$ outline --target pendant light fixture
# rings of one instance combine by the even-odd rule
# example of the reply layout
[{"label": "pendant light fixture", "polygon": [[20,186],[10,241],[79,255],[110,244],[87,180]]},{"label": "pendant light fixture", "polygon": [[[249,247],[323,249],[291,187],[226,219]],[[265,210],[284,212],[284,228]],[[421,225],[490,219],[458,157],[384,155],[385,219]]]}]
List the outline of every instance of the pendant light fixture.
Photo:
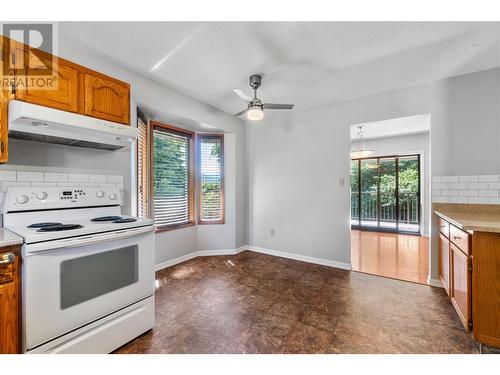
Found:
[{"label": "pendant light fixture", "polygon": [[355,159],[358,158],[364,158],[369,156],[373,154],[375,150],[370,150],[366,148],[363,135],[363,130],[364,126],[358,126],[358,132],[357,139],[355,147],[355,149],[351,151],[351,158]]}]

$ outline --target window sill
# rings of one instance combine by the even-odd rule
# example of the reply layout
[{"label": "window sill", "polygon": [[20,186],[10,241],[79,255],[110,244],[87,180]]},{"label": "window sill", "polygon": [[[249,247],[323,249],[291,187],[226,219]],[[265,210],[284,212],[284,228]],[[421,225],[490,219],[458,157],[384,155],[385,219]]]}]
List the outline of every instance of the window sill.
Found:
[{"label": "window sill", "polygon": [[155,229],[155,233],[170,231],[172,230],[184,228],[193,226],[196,224],[193,222],[190,222],[181,224],[167,226],[161,227],[159,227]]},{"label": "window sill", "polygon": [[225,220],[222,220],[218,221],[198,221],[198,225],[221,225],[225,224]]}]

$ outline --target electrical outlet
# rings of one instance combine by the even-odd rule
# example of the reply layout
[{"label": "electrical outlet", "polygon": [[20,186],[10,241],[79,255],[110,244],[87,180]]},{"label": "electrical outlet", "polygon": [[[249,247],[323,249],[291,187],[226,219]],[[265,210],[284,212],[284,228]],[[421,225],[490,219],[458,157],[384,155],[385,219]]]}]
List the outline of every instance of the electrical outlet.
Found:
[{"label": "electrical outlet", "polygon": [[339,186],[341,187],[345,187],[345,180],[344,178],[340,178],[339,181]]},{"label": "electrical outlet", "polygon": [[275,229],[271,229],[270,231],[270,235],[272,236],[275,236],[276,232]]}]

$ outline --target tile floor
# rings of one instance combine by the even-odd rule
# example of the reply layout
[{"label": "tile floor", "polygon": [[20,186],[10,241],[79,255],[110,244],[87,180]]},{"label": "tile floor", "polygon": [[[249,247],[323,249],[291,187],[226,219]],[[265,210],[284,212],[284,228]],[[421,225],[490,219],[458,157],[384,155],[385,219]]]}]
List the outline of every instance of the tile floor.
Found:
[{"label": "tile floor", "polygon": [[200,257],[157,272],[158,287],[156,291],[156,324],[154,328],[114,352],[116,353],[477,353],[475,342],[465,332],[450,302],[442,289],[375,276],[316,265],[246,251],[234,256]]}]

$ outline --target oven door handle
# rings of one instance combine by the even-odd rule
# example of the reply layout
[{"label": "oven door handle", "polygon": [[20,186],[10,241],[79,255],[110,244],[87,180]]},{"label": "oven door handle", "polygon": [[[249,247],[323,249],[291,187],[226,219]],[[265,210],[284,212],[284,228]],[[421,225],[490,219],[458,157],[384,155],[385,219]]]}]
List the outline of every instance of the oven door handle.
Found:
[{"label": "oven door handle", "polygon": [[69,238],[32,244],[28,244],[26,248],[27,254],[38,253],[38,252],[54,250],[62,248],[71,248],[84,246],[132,237],[144,233],[150,232],[154,230],[154,226],[149,225],[147,226],[134,228],[117,231],[95,234],[79,237]]}]

